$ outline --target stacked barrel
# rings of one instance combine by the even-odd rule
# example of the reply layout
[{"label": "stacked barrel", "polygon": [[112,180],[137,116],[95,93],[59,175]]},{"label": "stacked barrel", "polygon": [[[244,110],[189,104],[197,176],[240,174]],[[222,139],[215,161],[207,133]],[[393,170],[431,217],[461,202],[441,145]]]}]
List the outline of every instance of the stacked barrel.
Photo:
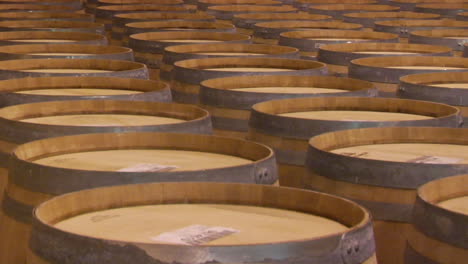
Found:
[{"label": "stacked barrel", "polygon": [[56,264],[103,263],[167,264],[242,263],[381,263],[385,264],[436,263],[464,264],[468,258],[468,179],[468,140],[468,82],[468,0],[42,0],[0,0],[0,263]]}]

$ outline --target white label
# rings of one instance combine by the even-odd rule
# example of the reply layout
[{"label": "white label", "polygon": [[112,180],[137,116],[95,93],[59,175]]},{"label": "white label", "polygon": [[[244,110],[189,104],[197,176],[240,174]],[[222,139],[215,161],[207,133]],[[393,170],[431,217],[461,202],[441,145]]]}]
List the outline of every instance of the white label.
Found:
[{"label": "white label", "polygon": [[168,165],[155,164],[147,163],[140,163],[124,168],[117,170],[120,172],[163,172],[170,171],[174,169],[178,168],[178,166]]},{"label": "white label", "polygon": [[439,156],[420,156],[420,157],[413,159],[407,161],[407,162],[416,163],[421,163],[440,164],[454,164],[459,162],[463,160],[462,158],[445,157]]},{"label": "white label", "polygon": [[239,230],[223,227],[212,227],[200,225],[193,225],[184,228],[169,232],[162,233],[159,235],[151,238],[151,240],[161,242],[177,244],[188,245],[200,245],[239,232]]}]

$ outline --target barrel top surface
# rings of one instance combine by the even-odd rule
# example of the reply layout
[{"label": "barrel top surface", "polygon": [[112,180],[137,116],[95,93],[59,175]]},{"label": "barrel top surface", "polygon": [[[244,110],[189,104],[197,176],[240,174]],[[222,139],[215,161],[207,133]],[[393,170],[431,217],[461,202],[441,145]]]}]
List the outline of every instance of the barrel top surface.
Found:
[{"label": "barrel top surface", "polygon": [[353,23],[349,23],[337,21],[275,21],[271,22],[264,22],[256,23],[255,26],[257,28],[310,28],[319,28],[317,29],[323,28],[352,29],[358,29],[362,28],[362,25]]},{"label": "barrel top surface", "polygon": [[322,50],[344,53],[353,52],[397,52],[420,53],[437,53],[450,52],[451,50],[450,48],[442,46],[419,44],[393,43],[348,43],[344,44],[335,44],[325,45],[319,48]]},{"label": "barrel top surface", "polygon": [[53,20],[47,21],[17,20],[12,21],[0,21],[0,27],[11,28],[29,28],[33,29],[33,28],[37,29],[46,28],[98,28],[103,27],[103,24],[91,22],[73,21],[57,21]]},{"label": "barrel top surface", "polygon": [[468,3],[422,3],[424,4],[420,4],[416,5],[416,8],[420,8],[437,9],[468,9]]},{"label": "barrel top surface", "polygon": [[208,11],[233,12],[231,13],[242,12],[292,12],[297,11],[297,9],[291,6],[285,5],[280,6],[260,5],[221,5],[217,6],[212,6],[208,7]]},{"label": "barrel top surface", "polygon": [[157,21],[141,22],[137,22],[129,23],[125,25],[127,28],[146,29],[150,30],[153,29],[167,28],[171,28],[175,30],[192,29],[202,29],[206,28],[219,29],[223,29],[221,28],[228,29],[235,28],[233,24],[227,23],[214,22],[192,21],[186,21],[179,20],[175,21]]},{"label": "barrel top surface", "polygon": [[234,17],[234,21],[235,19],[246,20],[267,20],[265,21],[272,20],[320,20],[331,19],[332,17],[330,16],[317,14],[301,13],[282,13],[266,12],[264,13],[246,13],[236,14]]},{"label": "barrel top surface", "polygon": [[[436,165],[454,165],[467,166],[468,162],[468,142],[466,136],[466,129],[426,127],[410,127],[406,128],[398,127],[388,127],[386,128],[369,128],[346,130],[327,133],[313,137],[309,140],[309,144],[317,149],[337,155],[357,159],[363,159],[376,160],[399,163],[429,164]],[[444,132],[449,134],[442,138],[439,135]],[[449,138],[455,135],[459,138]],[[429,134],[433,130],[433,135]],[[375,133],[381,133],[379,136]],[[350,138],[345,139],[345,136]]]},{"label": "barrel top surface", "polygon": [[42,31],[11,31],[9,32],[0,32],[0,40],[3,41],[13,42],[9,44],[11,45],[17,42],[35,42],[39,43],[48,42],[67,42],[90,41],[101,41],[106,40],[104,36],[100,34],[81,32],[64,32]]},{"label": "barrel top surface", "polygon": [[130,53],[133,51],[129,48],[117,46],[86,45],[74,44],[28,44],[24,45],[18,45],[2,46],[0,53],[21,54],[41,54],[45,55],[50,54],[81,54],[85,55],[100,54],[109,54]]},{"label": "barrel top surface", "polygon": [[440,15],[438,14],[423,13],[404,11],[401,11],[397,12],[365,12],[351,13],[347,13],[343,15],[344,17],[363,18],[373,19],[392,18],[407,18],[414,19],[431,18],[435,19],[440,17]]},{"label": "barrel top surface", "polygon": [[208,15],[209,14],[197,13],[184,13],[168,12],[160,13],[148,12],[145,12],[141,13],[127,13],[117,14],[113,17],[118,18],[126,19],[145,20],[157,20],[162,19],[160,20],[169,19],[214,19],[214,16]]},{"label": "barrel top surface", "polygon": [[396,57],[376,57],[362,58],[351,61],[351,64],[357,66],[362,66],[376,68],[399,69],[433,69],[437,70],[450,69],[463,69],[468,68],[468,59],[466,58],[445,57],[439,56],[400,56]]},{"label": "barrel top surface", "polygon": [[254,58],[256,57],[238,58],[216,58],[192,59],[176,62],[174,66],[184,69],[194,69],[198,71],[226,71],[226,69],[230,71],[246,71],[246,68],[253,69],[257,71],[276,71],[280,70],[291,71],[297,70],[318,69],[326,66],[322,63],[304,60],[294,59],[272,58]]},{"label": "barrel top surface", "polygon": [[[302,240],[329,235],[348,230],[348,228],[338,222],[319,216],[296,212],[277,209],[249,206],[206,204],[194,204],[188,205],[175,204],[169,205],[140,206],[128,208],[121,208],[95,212],[77,216],[58,223],[54,226],[60,229],[84,235],[109,239],[139,242],[156,243],[173,242],[160,234],[186,228],[194,224],[206,226],[219,226],[232,228],[235,233],[203,244],[206,245],[234,245],[268,243],[296,240]],[[94,225],[92,220],[102,214],[120,215],[120,217]],[[134,230],[124,230],[118,233],[114,230],[121,230],[129,221],[135,223]],[[265,228],[264,222],[268,222],[269,226]],[[291,229],[291,224],[296,227]],[[151,233],[146,232],[150,229]]]},{"label": "barrel top surface", "polygon": [[372,32],[353,30],[326,29],[314,29],[316,30],[293,31],[285,32],[281,33],[280,37],[285,37],[297,39],[311,39],[330,38],[330,40],[337,38],[338,39],[343,39],[349,38],[350,40],[355,39],[391,39],[398,38],[398,35],[390,33],[378,32]]},{"label": "barrel top surface", "polygon": [[72,6],[60,5],[53,5],[33,4],[1,4],[0,6],[0,10],[7,10],[14,11],[12,10],[23,11],[59,11],[72,12],[76,11],[76,8]]},{"label": "barrel top surface", "polygon": [[202,53],[207,54],[213,54],[226,52],[227,53],[237,53],[266,54],[282,54],[289,53],[293,54],[299,51],[295,48],[284,46],[275,45],[259,44],[231,44],[213,43],[211,44],[195,44],[172,46],[166,47],[165,50],[166,52],[177,53],[187,53],[198,54]]},{"label": "barrel top surface", "polygon": [[183,0],[160,0],[156,1],[152,0],[98,0],[98,5],[106,4],[107,5],[116,5],[135,4],[151,4],[170,5],[178,5],[183,4]]},{"label": "barrel top surface", "polygon": [[423,120],[426,119],[438,118],[458,114],[458,110],[454,107],[442,104],[429,102],[420,102],[413,100],[372,98],[360,97],[330,97],[326,98],[301,98],[277,100],[259,103],[253,106],[253,110],[263,114],[272,118],[301,120],[305,122],[316,120],[332,120],[342,122],[374,122]]},{"label": "barrel top surface", "polygon": [[[217,78],[204,81],[201,83],[202,89],[213,89],[223,91],[227,94],[236,93],[243,93],[245,97],[253,93],[280,93],[284,94],[307,93],[313,94],[320,93],[341,93],[360,90],[372,89],[373,85],[369,82],[348,78],[343,78],[328,76],[280,76],[268,75],[266,76],[244,76]],[[222,97],[218,100],[225,100]]]},{"label": "barrel top surface", "polygon": [[22,12],[0,12],[0,18],[3,19],[23,19],[27,18],[28,20],[39,19],[85,19],[90,21],[94,20],[93,16],[89,14],[70,13],[64,12],[29,12],[26,11]]},{"label": "barrel top surface", "polygon": [[436,38],[446,38],[455,37],[464,38],[468,38],[468,30],[464,29],[434,29],[432,30],[420,30],[411,32],[410,35],[411,35]]},{"label": "barrel top surface", "polygon": [[407,19],[403,19],[399,20],[395,20],[377,21],[376,20],[375,25],[381,26],[394,27],[429,27],[433,26],[440,27],[468,27],[468,21],[461,21],[449,19],[431,20],[417,19],[413,20]]},{"label": "barrel top surface", "polygon": [[[244,245],[259,246],[266,243],[270,243],[274,245],[279,243],[290,242],[306,243],[310,240],[324,238],[357,229],[362,228],[368,221],[367,213],[354,204],[346,200],[338,202],[336,197],[318,193],[306,194],[304,190],[296,190],[279,188],[275,190],[265,186],[254,186],[214,183],[216,184],[204,183],[181,183],[181,189],[179,193],[185,193],[187,200],[184,205],[178,203],[178,199],[172,198],[171,204],[162,205],[155,199],[147,208],[153,209],[146,212],[150,218],[150,211],[154,212],[152,218],[158,215],[174,215],[163,213],[159,214],[156,212],[162,210],[166,212],[179,208],[186,208],[190,210],[179,210],[180,214],[191,211],[195,217],[183,217],[166,227],[170,230],[157,230],[160,232],[169,231],[198,223],[219,226],[214,219],[218,219],[222,223],[242,229],[253,230],[266,235],[253,235],[252,240],[248,242],[250,232],[246,232],[244,240],[240,239],[244,232],[230,235],[233,240],[226,237],[223,244],[223,238],[217,243],[209,243],[198,245],[198,247],[219,247],[237,245]],[[284,219],[283,215],[288,215],[290,221],[306,221],[297,226],[308,227],[303,232],[308,234],[309,238],[300,234],[292,228],[288,228],[290,233],[296,233],[295,237],[284,237],[288,231],[283,231],[279,238],[272,234],[266,236],[268,227],[261,227],[260,223],[265,221],[253,221],[259,224],[252,224],[251,219],[269,219],[273,225],[281,223],[279,217]],[[50,214],[49,205],[63,203],[67,197],[61,196],[39,206],[34,215],[43,223],[49,225],[55,225],[60,221],[80,214],[76,212],[66,215]],[[296,200],[295,196],[308,197],[312,202],[300,209],[287,203],[281,203],[273,201],[259,207],[261,201],[265,199],[267,195],[274,195],[279,193],[290,196],[292,200]],[[330,210],[317,205],[316,198],[323,195],[322,199],[328,201],[329,205],[339,204],[343,206],[348,203],[350,207],[347,211],[351,214],[347,217],[337,217],[335,213],[330,215],[335,221],[325,220],[316,216],[325,216]],[[165,186],[158,187],[153,184],[145,185],[148,187],[138,185],[117,187],[122,190],[113,189],[119,193],[126,189],[132,193],[137,189],[143,188],[147,189],[162,188],[168,190],[172,188],[171,183],[164,183]],[[188,188],[195,190],[214,188],[219,188],[218,192],[212,193],[208,196],[202,195],[197,202],[190,197],[194,195],[186,193]],[[326,228],[320,231],[312,231],[313,226],[317,227],[317,221],[327,222],[332,225],[340,227],[332,231]],[[238,193],[242,201],[238,198],[233,198],[228,202],[223,200],[221,192]],[[80,212],[88,212],[92,214],[100,210],[108,209],[104,206],[95,206]],[[150,241],[143,244],[163,244],[168,242],[160,241]],[[320,232],[323,236],[318,237],[314,236],[310,237],[311,232]],[[127,208],[136,212],[141,211],[142,207]],[[247,190],[251,192],[251,198],[244,197]],[[116,210],[124,212],[122,207]],[[241,221],[232,221],[238,217]],[[84,191],[93,196],[90,191]],[[74,194],[67,194],[68,198]],[[310,227],[306,224],[309,220]],[[192,208],[198,208],[194,212]],[[280,231],[276,228],[275,233]],[[211,215],[215,217],[206,217]],[[247,225],[251,225],[251,229]]]},{"label": "barrel top surface", "polygon": [[373,5],[361,4],[331,4],[329,5],[314,5],[309,7],[309,10],[315,10],[336,11],[341,11],[356,10],[365,11],[363,10],[374,11],[397,11],[401,8],[395,6],[385,5],[377,5],[371,4]]},{"label": "barrel top surface", "polygon": [[164,11],[168,12],[173,11],[181,11],[186,10],[188,13],[188,9],[187,9],[182,6],[159,5],[153,4],[133,5],[127,4],[129,5],[108,5],[100,6],[96,8],[96,13],[103,11],[115,14],[118,13],[122,12],[143,11]]},{"label": "barrel top surface", "polygon": [[414,74],[401,77],[400,80],[403,84],[407,83],[408,84],[417,85],[423,87],[434,87],[456,89],[468,89],[468,72],[441,72],[437,73],[428,73]]},{"label": "barrel top surface", "polygon": [[468,182],[468,178],[467,175],[458,175],[432,181],[421,186],[418,190],[418,196],[426,203],[439,208],[450,211],[456,215],[464,217],[465,220],[468,219],[468,208],[467,206],[468,192],[465,187]]},{"label": "barrel top surface", "polygon": [[133,39],[145,41],[152,41],[156,42],[159,41],[174,42],[186,40],[192,40],[196,42],[195,40],[205,40],[218,41],[241,40],[248,40],[251,38],[247,35],[232,33],[212,32],[194,31],[189,31],[185,32],[153,32],[133,34],[129,38]]}]

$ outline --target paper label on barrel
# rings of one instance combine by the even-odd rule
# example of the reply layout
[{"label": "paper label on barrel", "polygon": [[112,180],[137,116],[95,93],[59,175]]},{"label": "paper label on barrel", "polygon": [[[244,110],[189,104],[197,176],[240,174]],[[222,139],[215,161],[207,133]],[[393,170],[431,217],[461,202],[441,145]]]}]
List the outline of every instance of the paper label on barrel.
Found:
[{"label": "paper label on barrel", "polygon": [[406,162],[417,163],[421,163],[440,164],[454,164],[458,163],[464,159],[460,158],[447,157],[439,156],[428,156],[424,155],[426,156],[421,156],[417,158],[409,160]]},{"label": "paper label on barrel", "polygon": [[193,245],[191,246],[199,245],[222,238],[241,231],[231,228],[214,226],[214,227],[207,226],[201,225],[192,225],[187,227],[169,232],[162,233],[159,235],[151,238],[151,240],[160,242],[176,244],[187,245]]},{"label": "paper label on barrel", "polygon": [[139,163],[134,165],[117,170],[120,172],[165,172],[173,170],[178,168],[178,166],[169,165],[165,165],[148,163]]}]

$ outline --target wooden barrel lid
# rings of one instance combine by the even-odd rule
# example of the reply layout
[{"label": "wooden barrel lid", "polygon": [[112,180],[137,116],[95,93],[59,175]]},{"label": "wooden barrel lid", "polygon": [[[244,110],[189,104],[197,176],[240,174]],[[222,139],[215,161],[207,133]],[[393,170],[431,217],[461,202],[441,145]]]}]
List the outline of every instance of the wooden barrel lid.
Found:
[{"label": "wooden barrel lid", "polygon": [[303,60],[282,58],[274,58],[236,57],[220,57],[218,58],[212,58],[194,59],[179,61],[174,63],[173,80],[184,83],[199,85],[201,81],[214,78],[225,77],[239,75],[269,75],[273,74],[278,75],[325,75],[327,72],[326,66],[319,62]]},{"label": "wooden barrel lid", "polygon": [[[216,242],[200,244],[192,241],[191,246],[160,241],[148,241],[140,243],[119,239],[119,243],[123,243],[132,249],[125,254],[133,257],[139,250],[132,250],[144,244],[147,251],[153,252],[149,258],[134,263],[144,263],[150,261],[186,263],[190,259],[194,263],[192,253],[196,254],[207,249],[211,251],[210,259],[220,263],[237,263],[258,262],[271,257],[271,252],[277,252],[274,258],[283,261],[293,258],[300,258],[308,262],[320,261],[322,259],[356,259],[360,264],[373,257],[374,246],[369,214],[363,208],[350,201],[326,194],[290,188],[277,188],[259,185],[215,183],[182,183],[177,186],[173,183],[120,186],[109,188],[100,188],[101,195],[96,194],[98,190],[88,190],[55,198],[43,204],[35,211],[36,227],[32,235],[35,242],[32,246],[33,254],[40,254],[39,248],[47,248],[45,243],[66,237],[78,237],[83,240],[82,249],[91,249],[90,244],[98,240],[103,248],[113,247],[114,241],[108,238],[104,239],[68,231],[61,230],[57,223],[73,217],[85,217],[85,213],[93,214],[113,208],[120,210],[129,205],[134,207],[128,210],[139,210],[140,205],[162,210],[180,207],[193,208],[200,208],[200,212],[211,211],[211,217],[182,217],[193,221],[176,224],[163,231],[171,233],[185,227],[195,225],[207,228],[226,225],[237,229],[218,241],[222,244],[216,245]],[[273,227],[282,215],[291,215],[290,222],[313,219],[298,225],[309,235],[300,239],[291,237],[282,239],[278,236],[288,231]],[[319,237],[310,234],[307,230],[316,229],[318,216],[346,226]],[[88,253],[74,254],[73,248],[67,249],[72,243],[65,240],[61,243],[70,253],[70,258],[77,261]],[[325,241],[331,241],[347,249],[341,252],[325,250]],[[48,232],[52,228],[57,236],[49,241],[41,239],[43,232]],[[265,241],[251,240],[259,243],[241,242],[240,237],[263,237]],[[171,258],[164,248],[176,248],[179,254]],[[288,197],[288,202],[281,202],[277,199],[267,200],[277,196]],[[226,217],[226,215],[238,215],[244,221],[232,222],[237,217]],[[346,247],[344,238],[353,240],[353,246]],[[99,249],[94,255],[99,262],[103,256]],[[95,203],[80,203],[85,198],[99,201]],[[305,205],[297,206],[304,199],[311,200]],[[265,222],[271,223],[270,232],[266,231]],[[292,245],[297,245],[297,250],[284,250]],[[333,209],[338,206],[345,207],[344,211]],[[313,255],[308,254],[313,247],[317,253]],[[66,210],[51,210],[53,206]],[[288,232],[295,232],[289,224]],[[131,200],[126,198],[129,194],[133,195]],[[61,261],[53,252],[54,259]],[[262,221],[251,221],[252,217]],[[116,200],[121,202],[115,207]],[[109,223],[119,218],[112,218]],[[252,230],[252,232],[246,232],[242,230]],[[269,250],[263,252],[266,246]],[[121,258],[117,252],[115,256]],[[221,231],[227,229],[220,227]],[[102,200],[99,196],[105,196]],[[160,221],[149,221],[155,223]],[[322,263],[333,263],[326,261]]]},{"label": "wooden barrel lid", "polygon": [[30,12],[24,11],[22,12],[0,12],[0,21],[23,20],[27,17],[27,20],[50,20],[71,21],[75,21],[94,22],[94,16],[90,14],[85,14],[65,12]]},{"label": "wooden barrel lid", "polygon": [[[416,189],[422,184],[435,179],[461,173],[468,171],[468,146],[467,129],[459,128],[421,127],[387,127],[385,128],[370,128],[346,130],[327,133],[311,138],[309,142],[309,151],[307,166],[316,173],[342,181],[354,182],[359,178],[359,183],[391,188]],[[335,168],[320,167],[320,164],[330,164],[331,159],[338,161],[346,167],[347,174],[338,175]],[[363,165],[373,173],[364,174],[358,169]],[[324,154],[330,157],[325,159]]]},{"label": "wooden barrel lid", "polygon": [[414,7],[414,11],[419,12],[433,13],[440,14],[445,17],[452,17],[452,18],[456,17],[457,13],[462,12],[467,12],[468,10],[468,3],[464,2],[466,3],[443,3],[427,4],[423,4],[417,5]]},{"label": "wooden barrel lid", "polygon": [[[415,203],[413,211],[413,229],[408,235],[408,245],[412,252],[408,251],[406,255],[406,261],[413,261],[423,257],[432,261],[436,261],[440,263],[462,263],[467,255],[466,251],[467,245],[465,233],[467,232],[466,222],[468,221],[468,210],[467,205],[468,193],[466,187],[468,183],[468,179],[467,175],[459,175],[438,179],[425,184],[418,188],[418,196]],[[438,245],[439,250],[435,252],[430,250],[434,244]],[[447,226],[452,227],[447,230]]]},{"label": "wooden barrel lid", "polygon": [[358,30],[362,28],[362,25],[350,23],[346,23],[338,21],[275,21],[271,22],[264,22],[258,23],[254,25],[254,37],[262,38],[267,39],[279,39],[281,33],[289,31],[307,30],[316,29],[329,29],[352,30]]},{"label": "wooden barrel lid", "polygon": [[57,6],[68,6],[73,7],[77,9],[81,9],[82,8],[82,4],[80,0],[46,0],[42,1],[34,0],[1,0],[0,3],[3,4],[8,4],[6,3],[13,4],[36,4],[40,5]]},{"label": "wooden barrel lid", "polygon": [[236,57],[240,56],[259,57],[270,57],[293,58],[298,58],[299,54],[296,48],[275,45],[255,44],[232,44],[214,43],[212,44],[198,44],[186,45],[170,46],[165,48],[163,58],[162,60],[163,64],[161,67],[161,78],[165,80],[171,80],[172,76],[171,72],[173,68],[173,64],[178,61],[190,59],[202,58],[225,57]]},{"label": "wooden barrel lid", "polygon": [[122,28],[125,24],[135,22],[148,21],[152,21],[165,20],[163,21],[171,20],[175,20],[198,21],[210,21],[214,22],[215,18],[211,15],[200,13],[186,13],[168,12],[160,13],[146,12],[141,13],[130,13],[116,14],[113,18],[113,29],[114,25]]},{"label": "wooden barrel lid", "polygon": [[281,1],[273,0],[200,0],[198,1],[197,2],[197,8],[202,11],[206,11],[210,6],[231,5],[272,5],[276,6],[277,5],[281,5],[284,3],[280,0]]},{"label": "wooden barrel lid", "polygon": [[124,77],[144,79],[148,79],[148,71],[146,65],[139,63],[128,61],[115,60],[93,59],[23,59],[21,60],[12,60],[0,61],[0,79],[20,78],[25,77],[63,76],[101,76]]},{"label": "wooden barrel lid", "polygon": [[172,21],[157,21],[135,22],[129,23],[125,25],[125,34],[129,35],[148,32],[177,31],[196,31],[219,32],[230,32],[235,33],[236,29],[234,25],[229,23],[210,22],[200,21],[194,21],[174,20]]},{"label": "wooden barrel lid", "polygon": [[295,1],[294,1],[293,5],[303,11],[308,11],[308,7],[313,6],[320,5],[341,4],[366,4],[364,5],[375,4],[379,2],[376,0],[297,0]]},{"label": "wooden barrel lid", "polygon": [[423,19],[436,19],[441,18],[439,14],[422,13],[403,11],[397,12],[367,12],[349,13],[343,14],[343,22],[362,24],[364,27],[373,28],[376,21],[396,20],[405,19],[414,19],[418,20]]},{"label": "wooden barrel lid", "polygon": [[447,46],[454,50],[461,51],[463,50],[463,45],[468,42],[468,29],[436,29],[433,30],[414,31],[410,33],[409,40],[410,43],[431,44]]},{"label": "wooden barrel lid", "polygon": [[104,25],[99,23],[90,22],[72,21],[59,21],[49,20],[45,21],[41,20],[37,21],[38,20],[14,20],[12,21],[0,21],[0,31],[18,31],[22,30],[33,31],[35,30],[40,31],[51,31],[58,32],[56,31],[73,32],[85,32],[103,34],[104,32]]},{"label": "wooden barrel lid", "polygon": [[171,97],[169,85],[163,82],[154,81],[129,78],[103,77],[39,77],[37,78],[25,78],[6,80],[0,81],[0,105],[3,106],[27,103],[37,102],[67,100],[88,100],[92,99],[99,100],[105,99],[110,100],[145,101],[152,101],[171,102]]},{"label": "wooden barrel lid", "polygon": [[[15,185],[31,192],[38,192],[49,195],[56,195],[95,187],[136,183],[177,181],[181,182],[194,181],[208,181],[268,184],[273,184],[277,179],[274,153],[270,148],[254,142],[237,139],[197,134],[184,134],[183,128],[179,125],[180,129],[171,131],[179,133],[130,132],[122,133],[103,133],[57,137],[38,140],[18,146],[13,153],[14,164],[30,167],[32,172],[43,181],[48,177],[47,184],[35,187],[27,182],[20,172],[12,174]],[[38,172],[45,168],[67,180],[70,184],[60,184],[57,178],[50,174],[41,176]],[[37,205],[40,201],[27,201]],[[10,195],[16,195],[14,191]],[[187,133],[192,132],[186,129]]]},{"label": "wooden barrel lid", "polygon": [[45,11],[52,12],[50,11],[59,12],[76,12],[77,8],[72,6],[60,5],[55,5],[33,4],[1,4],[0,7],[0,12],[11,11]]},{"label": "wooden barrel lid", "polygon": [[[4,142],[24,143],[33,140],[65,135],[100,133],[142,131],[167,131],[201,133],[211,133],[210,117],[205,110],[192,106],[168,103],[156,102],[128,101],[94,100],[75,100],[73,101],[57,101],[30,103],[10,106],[0,109],[0,122],[9,125],[8,129],[0,136]],[[34,128],[34,134],[29,130]]]},{"label": "wooden barrel lid", "polygon": [[217,6],[209,6],[206,12],[213,15],[218,19],[225,20],[232,20],[234,15],[238,14],[247,13],[269,13],[267,12],[276,13],[296,13],[297,9],[291,6],[285,5],[278,6],[264,5],[221,5]]},{"label": "wooden barrel lid", "polygon": [[104,36],[100,34],[80,32],[63,32],[41,31],[11,31],[9,32],[0,32],[0,46],[9,45],[31,44],[58,43],[66,43],[96,45],[107,45],[107,40]]},{"label": "wooden barrel lid", "polygon": [[183,6],[174,5],[176,6],[168,5],[154,5],[156,4],[148,5],[110,5],[100,6],[96,8],[95,15],[98,21],[101,20],[105,23],[107,31],[111,29],[112,21],[113,17],[117,14],[130,13],[151,12],[156,13],[163,13],[170,12],[187,13],[191,12],[196,11],[188,9]]},{"label": "wooden barrel lid", "polygon": [[358,12],[380,12],[399,11],[399,7],[387,5],[363,4],[327,4],[323,5],[317,5],[309,6],[308,12],[313,13],[320,14],[329,15],[337,19],[341,19],[345,13]]},{"label": "wooden barrel lid", "polygon": [[410,55],[413,56],[450,56],[452,51],[449,47],[431,45],[398,43],[348,43],[344,44],[333,44],[321,46],[318,53],[318,60],[328,64],[348,66],[352,60],[356,59],[369,57],[392,56]]},{"label": "wooden barrel lid", "polygon": [[152,0],[98,0],[97,2],[98,6],[109,5],[129,5],[129,4],[133,5],[138,4],[149,4],[168,5],[183,5],[185,1],[181,0],[156,0],[158,1]]},{"label": "wooden barrel lid", "polygon": [[383,57],[371,57],[352,60],[349,67],[349,76],[374,82],[389,83],[398,83],[400,77],[411,74],[420,73],[424,73],[446,71],[468,71],[468,59],[456,57],[434,56],[385,56]]},{"label": "wooden barrel lid", "polygon": [[298,31],[292,31],[281,33],[278,44],[297,48],[302,51],[309,51],[313,52],[317,51],[321,46],[329,44],[361,42],[398,42],[398,35],[389,33],[348,30],[332,30],[314,29],[316,30]]},{"label": "wooden barrel lid", "polygon": [[290,20],[297,21],[313,21],[330,20],[333,18],[330,16],[314,14],[310,14],[301,12],[299,13],[246,13],[234,15],[232,20],[236,27],[242,28],[246,28],[250,29],[253,28],[256,23],[272,21],[286,21]]},{"label": "wooden barrel lid", "polygon": [[376,96],[376,91],[371,83],[355,79],[347,78],[341,78],[329,76],[302,76],[266,75],[264,76],[240,76],[211,79],[201,82],[200,95],[200,104],[205,105],[224,108],[248,110],[255,104],[266,101],[286,98],[324,96]]},{"label": "wooden barrel lid", "polygon": [[88,45],[70,44],[33,44],[31,45],[18,45],[2,46],[0,53],[0,59],[4,60],[15,59],[49,58],[68,58],[72,59],[79,58],[104,59],[126,60],[133,61],[133,51],[128,48],[116,46]]},{"label": "wooden barrel lid", "polygon": [[[311,189],[313,183],[323,186],[327,179],[342,188],[330,187],[332,193],[352,199],[356,199],[371,211],[374,218],[383,221],[410,223],[412,206],[416,197],[416,189],[423,184],[436,179],[468,172],[468,146],[467,129],[461,128],[419,127],[380,127],[378,128],[366,128],[345,130],[326,133],[313,137],[309,141],[307,159],[305,163],[309,173],[305,180]],[[329,164],[340,164],[340,166],[329,166]]]},{"label": "wooden barrel lid", "polygon": [[[153,54],[163,54],[164,48],[169,46],[189,44],[212,43],[220,42],[225,43],[251,43],[250,36],[234,33],[215,32],[193,31],[177,32],[149,32],[130,35],[129,42],[129,47],[133,49],[135,52]],[[136,56],[136,60],[146,64],[150,67],[155,68],[160,68],[160,60],[156,60],[148,56]]]},{"label": "wooden barrel lid", "polygon": [[466,30],[468,27],[468,22],[464,21],[459,21],[448,19],[442,19],[438,20],[400,20],[378,21],[375,22],[374,30],[398,34],[402,37],[408,37],[412,31],[422,30],[445,29],[462,29]]},{"label": "wooden barrel lid", "polygon": [[399,97],[439,102],[459,106],[468,106],[468,72],[441,72],[439,73],[431,73],[407,75],[400,78],[400,85],[398,93]]}]

